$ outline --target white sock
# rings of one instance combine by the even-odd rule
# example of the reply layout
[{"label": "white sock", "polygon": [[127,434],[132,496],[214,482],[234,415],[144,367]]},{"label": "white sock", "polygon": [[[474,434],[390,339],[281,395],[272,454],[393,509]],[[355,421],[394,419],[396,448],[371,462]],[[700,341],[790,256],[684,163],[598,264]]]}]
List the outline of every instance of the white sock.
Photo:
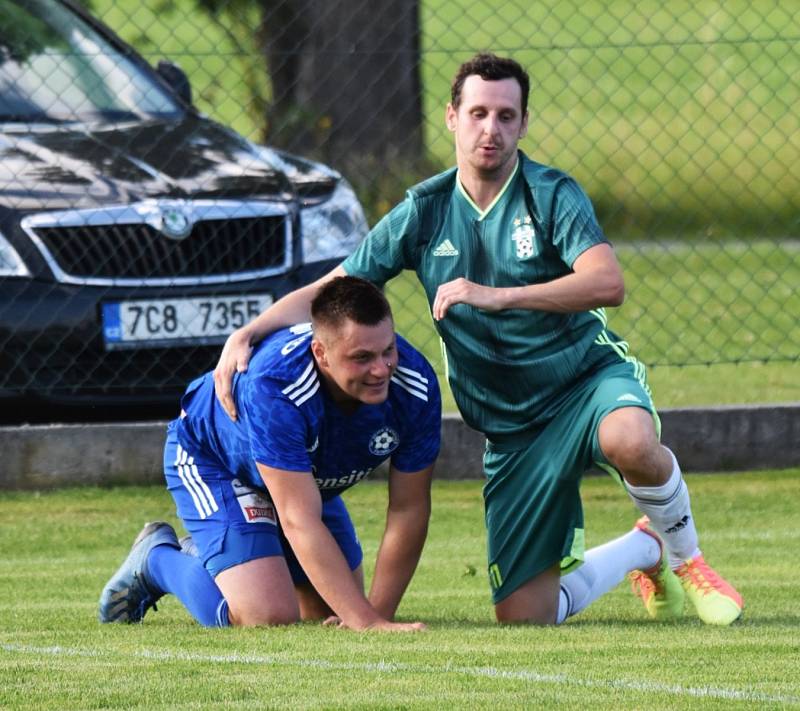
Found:
[{"label": "white sock", "polygon": [[657,541],[651,536],[635,528],[625,535],[587,551],[584,563],[574,571],[562,577],[556,624],[561,624],[567,617],[571,617],[584,609],[595,600],[618,585],[624,578],[626,574],[634,570],[651,568],[658,562],[660,555],[660,548]]},{"label": "white sock", "polygon": [[668,481],[664,485],[653,487],[637,487],[625,484],[629,495],[639,510],[650,518],[651,526],[661,537],[668,551],[671,568],[676,568],[687,560],[699,554],[698,537],[691,509],[689,493],[676,458],[672,452],[668,450],[673,461],[673,470]]}]

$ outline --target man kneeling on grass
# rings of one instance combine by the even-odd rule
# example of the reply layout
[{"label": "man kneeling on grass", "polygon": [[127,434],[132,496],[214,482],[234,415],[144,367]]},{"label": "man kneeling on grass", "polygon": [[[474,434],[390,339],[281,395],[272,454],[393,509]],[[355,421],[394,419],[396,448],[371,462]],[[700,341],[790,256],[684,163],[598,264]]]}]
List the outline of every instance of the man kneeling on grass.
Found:
[{"label": "man kneeling on grass", "polygon": [[[431,472],[440,447],[441,401],[436,378],[426,359],[395,333],[389,304],[378,289],[364,280],[346,276],[329,282],[317,293],[311,308],[311,323],[278,331],[256,347],[248,371],[237,375],[234,390],[239,419],[231,422],[215,397],[211,373],[191,383],[182,399],[182,415],[168,426],[164,458],[165,476],[180,518],[191,535],[179,542],[173,528],[163,521],[145,525],[129,554],[102,592],[98,615],[101,622],[139,622],[165,593],[175,594],[199,623],[208,626],[284,624],[336,616],[342,626],[358,630],[414,631],[425,627],[420,623],[394,623],[394,614],[419,560],[429,521]],[[388,515],[369,596],[364,596],[361,549],[341,494],[386,460],[390,459]]]}]

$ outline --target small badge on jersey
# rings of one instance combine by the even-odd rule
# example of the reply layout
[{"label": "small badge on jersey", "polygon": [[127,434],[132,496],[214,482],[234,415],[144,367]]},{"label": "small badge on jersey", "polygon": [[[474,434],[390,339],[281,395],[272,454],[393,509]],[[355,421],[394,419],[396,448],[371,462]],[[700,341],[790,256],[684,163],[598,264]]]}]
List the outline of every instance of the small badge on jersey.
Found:
[{"label": "small badge on jersey", "polygon": [[535,256],[535,231],[533,226],[531,217],[527,214],[523,219],[517,218],[513,221],[514,228],[512,234],[512,239],[516,245],[516,257],[519,259],[526,259]]},{"label": "small badge on jersey", "polygon": [[277,520],[273,503],[266,498],[262,493],[252,488],[245,485],[238,479],[234,479],[230,482],[237,501],[242,511],[245,522],[250,523],[269,523],[273,525],[277,525]]},{"label": "small badge on jersey", "polygon": [[373,434],[369,442],[369,450],[373,455],[380,456],[386,456],[398,447],[400,440],[398,434],[392,429],[388,427],[383,427]]}]

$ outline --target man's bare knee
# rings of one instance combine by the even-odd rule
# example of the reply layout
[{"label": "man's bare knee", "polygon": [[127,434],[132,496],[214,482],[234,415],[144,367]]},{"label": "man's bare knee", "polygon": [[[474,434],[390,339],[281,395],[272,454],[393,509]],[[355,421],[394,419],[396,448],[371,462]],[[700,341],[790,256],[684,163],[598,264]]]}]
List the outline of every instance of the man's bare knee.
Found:
[{"label": "man's bare knee", "polygon": [[611,463],[618,469],[622,471],[646,469],[648,464],[655,456],[654,450],[659,445],[655,440],[632,432],[630,435],[616,439],[607,443],[608,452],[604,452]]},{"label": "man's bare knee", "polygon": [[643,486],[653,486],[661,484],[670,471],[671,460],[668,453],[660,444],[650,413],[642,409],[630,407],[615,410],[603,419],[598,430],[598,439],[602,452],[611,464],[632,484]]},{"label": "man's bare knee", "polygon": [[284,559],[276,555],[252,560],[227,569],[218,574],[215,580],[228,603],[229,619],[233,626],[271,626],[292,624],[300,620],[299,607],[292,580]]},{"label": "man's bare knee", "polygon": [[551,625],[556,623],[558,608],[560,581],[560,565],[555,565],[529,580],[495,605],[495,613],[497,621],[504,624],[520,624]]},{"label": "man's bare knee", "polygon": [[246,606],[237,607],[229,602],[229,618],[232,625],[246,627],[271,626],[283,626],[297,623],[300,619],[296,606],[293,610],[290,606],[285,608],[273,607],[259,609]]},{"label": "man's bare knee", "polygon": [[509,611],[502,610],[495,608],[496,621],[501,624],[528,624],[542,626],[554,625],[556,621],[556,615],[549,612],[551,611],[543,611],[527,615],[520,617]]}]

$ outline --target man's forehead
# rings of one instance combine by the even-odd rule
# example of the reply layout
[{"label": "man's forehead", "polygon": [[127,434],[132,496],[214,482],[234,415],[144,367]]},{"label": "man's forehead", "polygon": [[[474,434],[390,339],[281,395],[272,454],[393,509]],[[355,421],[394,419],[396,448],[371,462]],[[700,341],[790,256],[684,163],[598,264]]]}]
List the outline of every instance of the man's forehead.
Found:
[{"label": "man's forehead", "polygon": [[334,342],[340,347],[348,351],[381,351],[392,344],[395,339],[394,327],[391,319],[387,318],[375,325],[368,325],[360,324],[349,319],[345,319],[340,326],[333,333],[325,334],[333,337],[329,340]]},{"label": "man's forehead", "polygon": [[521,88],[517,80],[513,78],[508,78],[496,80],[486,80],[478,75],[469,75],[464,82],[461,94],[462,104],[477,105],[509,105],[518,110],[521,103]]}]

